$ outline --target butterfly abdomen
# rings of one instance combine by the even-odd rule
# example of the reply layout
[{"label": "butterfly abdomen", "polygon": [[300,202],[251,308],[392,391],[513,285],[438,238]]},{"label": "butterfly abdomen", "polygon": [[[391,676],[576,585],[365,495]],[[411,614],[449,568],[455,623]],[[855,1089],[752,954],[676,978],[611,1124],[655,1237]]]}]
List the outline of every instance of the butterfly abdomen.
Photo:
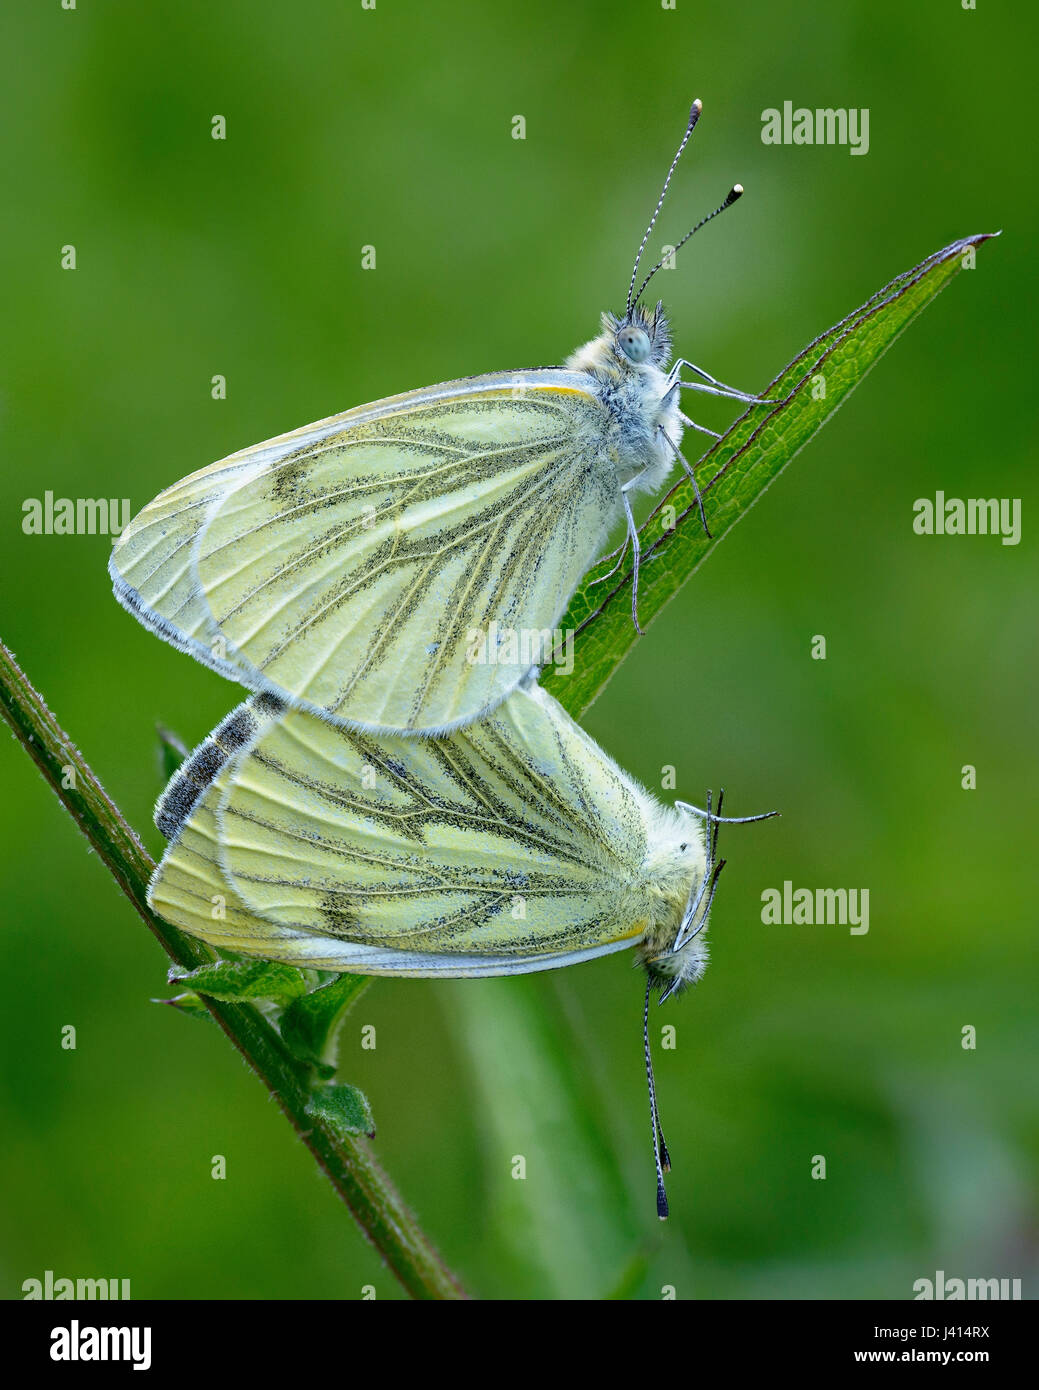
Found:
[{"label": "butterfly abdomen", "polygon": [[154,823],[167,840],[173,840],[198,802],[219,774],[231,756],[245,746],[259,731],[261,719],[276,718],[287,708],[286,704],[273,694],[265,693],[238,707],[206,738],[180,766],[158,800],[154,814]]}]

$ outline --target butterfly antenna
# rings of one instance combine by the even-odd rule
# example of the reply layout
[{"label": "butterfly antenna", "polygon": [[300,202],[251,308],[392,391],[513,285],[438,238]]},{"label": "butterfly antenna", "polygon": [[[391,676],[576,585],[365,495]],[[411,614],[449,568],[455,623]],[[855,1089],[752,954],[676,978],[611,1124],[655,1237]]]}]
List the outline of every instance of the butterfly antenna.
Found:
[{"label": "butterfly antenna", "polygon": [[662,1220],[667,1219],[670,1211],[664,1183],[663,1173],[670,1170],[670,1158],[660,1124],[657,1104],[649,1036],[649,1013],[651,982],[647,977],[644,1010],[644,1023],[643,1027],[645,1060],[650,1107],[652,1135],[657,1186],[657,1215]]},{"label": "butterfly antenna", "polygon": [[638,297],[633,295],[634,288],[641,258],[666,196],[671,180],[681,156],[689,140],[702,112],[702,102],[698,97],[692,104],[688,124],[682,139],[670,166],[659,198],[637,253],[630,282],[626,305],[626,314],[629,319],[634,305]]},{"label": "butterfly antenna", "polygon": [[[724,796],[724,788],[720,788],[718,798],[716,811],[713,818],[713,833],[711,846],[710,861],[712,865],[717,855],[718,838],[720,831],[721,815]],[[709,829],[711,826],[711,822],[709,822]]]},{"label": "butterfly antenna", "polygon": [[775,811],[742,817],[723,817],[711,810],[711,793],[708,791],[708,804],[706,810],[697,807],[688,802],[676,801],[675,805],[702,818],[710,823],[740,824],[755,822],[780,816],[781,812]]},{"label": "butterfly antenna", "polygon": [[718,861],[714,866],[709,878],[704,880],[708,885],[706,902],[703,909],[699,926],[686,938],[685,944],[701,932],[707,924],[719,877],[727,861],[723,859]]},{"label": "butterfly antenna", "polygon": [[744,189],[741,184],[735,184],[730,191],[721,205],[695,225],[681,240],[667,256],[659,261],[646,276],[633,298],[629,296],[628,315],[630,316],[632,307],[641,297],[651,279],[670,257],[676,254],[696,232],[735,203],[743,195]]},{"label": "butterfly antenna", "polygon": [[[683,801],[677,801],[675,805],[706,820],[705,841],[705,871],[695,899],[686,909],[672,950],[677,951],[681,949],[706,926],[719,875],[726,861],[716,861],[720,824],[748,823],[775,817],[779,812],[771,812],[745,817],[727,817],[720,815],[725,794],[723,788],[718,795],[717,811],[712,809],[713,793],[708,789],[706,811]],[[691,930],[699,915],[699,926]],[[706,897],[706,903],[701,914],[700,908]],[[672,984],[667,992],[674,988]]]}]

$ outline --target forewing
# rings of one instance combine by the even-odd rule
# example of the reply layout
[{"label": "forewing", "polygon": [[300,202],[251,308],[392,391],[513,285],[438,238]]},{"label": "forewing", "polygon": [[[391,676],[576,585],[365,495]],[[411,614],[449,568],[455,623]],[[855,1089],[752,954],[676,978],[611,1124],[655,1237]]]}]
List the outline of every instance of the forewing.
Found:
[{"label": "forewing", "polygon": [[247,451],[207,467],[178,482],[147,505],[124,529],[115,542],[108,564],[116,599],[146,626],[180,650],[185,651],[230,678],[241,681],[243,673],[223,656],[223,647],[201,590],[194,561],[194,548],[208,516],[220,499],[248,476],[265,467],[261,451]]},{"label": "forewing", "polygon": [[601,454],[585,447],[599,406],[581,391],[537,387],[521,391],[503,384],[445,398],[434,397],[403,412],[352,425],[316,447],[305,447],[246,481],[218,505],[199,542],[198,571],[206,603],[239,662],[248,663],[259,681],[334,718],[372,730],[442,731],[471,720],[503,699],[540,655],[531,635],[551,629],[598,548],[617,493],[603,477]]},{"label": "forewing", "polygon": [[246,452],[163,494],[125,531],[112,560],[122,601],[161,634],[256,689],[270,689],[344,723],[377,731],[439,732],[469,721],[504,698],[538,657],[539,635],[551,629],[599,547],[617,506],[616,481],[603,463],[604,410],[581,374],[546,370],[471,379],[365,407]]}]

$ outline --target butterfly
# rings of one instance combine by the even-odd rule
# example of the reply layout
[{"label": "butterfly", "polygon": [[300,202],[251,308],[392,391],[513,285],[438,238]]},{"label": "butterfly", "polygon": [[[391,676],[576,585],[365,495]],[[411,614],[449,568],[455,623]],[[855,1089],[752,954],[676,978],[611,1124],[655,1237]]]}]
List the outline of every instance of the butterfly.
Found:
[{"label": "butterfly", "polygon": [[182,764],[158,802],[155,819],[170,843],[150,882],[148,902],[158,915],[218,949],[310,968],[388,976],[477,977],[550,970],[630,949],[646,973],[643,1031],[658,1180],[658,1215],[668,1214],[662,1174],[670,1162],[658,1119],[648,1037],[651,989],[664,998],[701,977],[708,958],[704,933],[723,861],[716,856],[721,807],[663,806],[619,767],[530,676],[490,714],[448,735],[424,739],[344,728],[264,692],[241,704]]},{"label": "butterfly", "polygon": [[[703,108],[697,100],[636,256],[623,315],[603,314],[600,333],[559,367],[487,373],[363,405],[234,454],[176,483],[151,502],[122,530],[109,565],[116,598],[147,627],[223,675],[343,725],[375,732],[442,733],[460,727],[497,706],[548,653],[556,624],[615,523],[625,520],[627,533],[614,573],[631,543],[633,558],[632,614],[636,627],[640,544],[630,501],[637,492],[658,492],[677,461],[693,483],[704,528],[708,526],[694,473],[680,448],[686,426],[717,436],[682,412],[679,395],[687,388],[756,405],[760,399],[723,384],[685,359],[671,360],[671,332],[661,304],[649,311],[640,301],[663,259],[636,285],[641,260],[675,170]],[[693,226],[674,250],[736,200],[744,191],[737,183],[719,208]]]}]

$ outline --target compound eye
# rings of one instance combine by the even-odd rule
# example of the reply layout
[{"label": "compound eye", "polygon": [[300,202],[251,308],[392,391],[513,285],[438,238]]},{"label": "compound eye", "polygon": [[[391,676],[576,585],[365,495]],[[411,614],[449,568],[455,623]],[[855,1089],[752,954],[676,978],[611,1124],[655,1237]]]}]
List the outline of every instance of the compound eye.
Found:
[{"label": "compound eye", "polygon": [[650,340],[644,329],[631,325],[625,325],[617,332],[617,341],[624,355],[632,362],[639,363],[646,361],[650,355],[651,347]]}]

